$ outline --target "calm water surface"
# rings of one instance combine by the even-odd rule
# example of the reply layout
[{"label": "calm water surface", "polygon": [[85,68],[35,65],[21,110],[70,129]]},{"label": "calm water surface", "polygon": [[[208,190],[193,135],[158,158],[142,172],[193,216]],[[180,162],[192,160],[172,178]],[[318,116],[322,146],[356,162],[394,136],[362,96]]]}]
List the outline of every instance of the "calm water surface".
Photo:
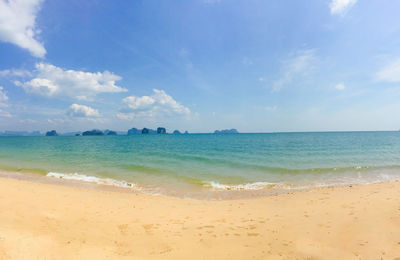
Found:
[{"label": "calm water surface", "polygon": [[390,180],[400,179],[400,132],[331,132],[327,133],[289,133],[217,135],[213,134],[161,135],[50,137],[0,137],[0,169],[23,172],[34,172],[45,175],[121,186],[153,193],[161,193],[183,197],[212,196],[216,194],[250,194],[270,192],[274,190],[300,189],[317,186],[380,182]]}]

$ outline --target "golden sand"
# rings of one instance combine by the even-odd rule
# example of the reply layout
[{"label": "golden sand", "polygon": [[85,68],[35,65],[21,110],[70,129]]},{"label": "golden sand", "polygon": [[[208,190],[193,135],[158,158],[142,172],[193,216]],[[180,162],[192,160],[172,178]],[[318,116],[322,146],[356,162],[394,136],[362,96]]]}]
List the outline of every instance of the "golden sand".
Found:
[{"label": "golden sand", "polygon": [[207,201],[185,200],[167,197],[109,191],[79,187],[30,182],[23,180],[0,178],[0,259],[221,259],[395,259],[400,256],[400,182],[317,189],[261,198],[241,200]]}]

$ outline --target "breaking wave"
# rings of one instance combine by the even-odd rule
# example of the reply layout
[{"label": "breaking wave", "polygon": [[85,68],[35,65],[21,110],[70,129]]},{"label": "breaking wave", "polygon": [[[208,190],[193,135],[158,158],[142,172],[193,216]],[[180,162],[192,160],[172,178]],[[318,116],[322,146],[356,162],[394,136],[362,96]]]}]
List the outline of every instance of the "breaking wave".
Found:
[{"label": "breaking wave", "polygon": [[70,173],[68,174],[64,173],[49,172],[46,176],[60,179],[73,180],[86,182],[104,185],[115,186],[117,187],[130,188],[138,189],[139,188],[136,184],[124,181],[117,180],[108,178],[100,178],[98,177],[75,173]]}]

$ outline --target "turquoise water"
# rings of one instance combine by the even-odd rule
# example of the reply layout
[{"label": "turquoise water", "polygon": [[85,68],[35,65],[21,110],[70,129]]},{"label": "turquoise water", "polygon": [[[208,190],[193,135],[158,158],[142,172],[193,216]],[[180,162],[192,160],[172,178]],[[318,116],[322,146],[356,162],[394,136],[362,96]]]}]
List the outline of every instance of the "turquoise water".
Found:
[{"label": "turquoise water", "polygon": [[101,136],[73,137],[0,137],[0,169],[12,171],[33,172],[58,178],[105,183],[150,192],[189,197],[217,193],[261,193],[273,190],[299,189],[318,186],[368,183],[400,179],[400,132],[328,132],[326,133],[289,133],[216,135],[210,134],[168,135]]}]

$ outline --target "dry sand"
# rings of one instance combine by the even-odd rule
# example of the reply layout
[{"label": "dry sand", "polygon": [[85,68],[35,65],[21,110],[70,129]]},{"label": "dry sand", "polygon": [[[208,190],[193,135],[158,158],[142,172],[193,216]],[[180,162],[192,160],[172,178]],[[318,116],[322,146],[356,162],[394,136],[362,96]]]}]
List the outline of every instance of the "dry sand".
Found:
[{"label": "dry sand", "polygon": [[261,198],[241,200],[209,201],[184,200],[160,196],[116,192],[78,187],[40,183],[4,178],[0,178],[0,259],[221,259],[395,259],[400,256],[400,182],[318,189]]}]

